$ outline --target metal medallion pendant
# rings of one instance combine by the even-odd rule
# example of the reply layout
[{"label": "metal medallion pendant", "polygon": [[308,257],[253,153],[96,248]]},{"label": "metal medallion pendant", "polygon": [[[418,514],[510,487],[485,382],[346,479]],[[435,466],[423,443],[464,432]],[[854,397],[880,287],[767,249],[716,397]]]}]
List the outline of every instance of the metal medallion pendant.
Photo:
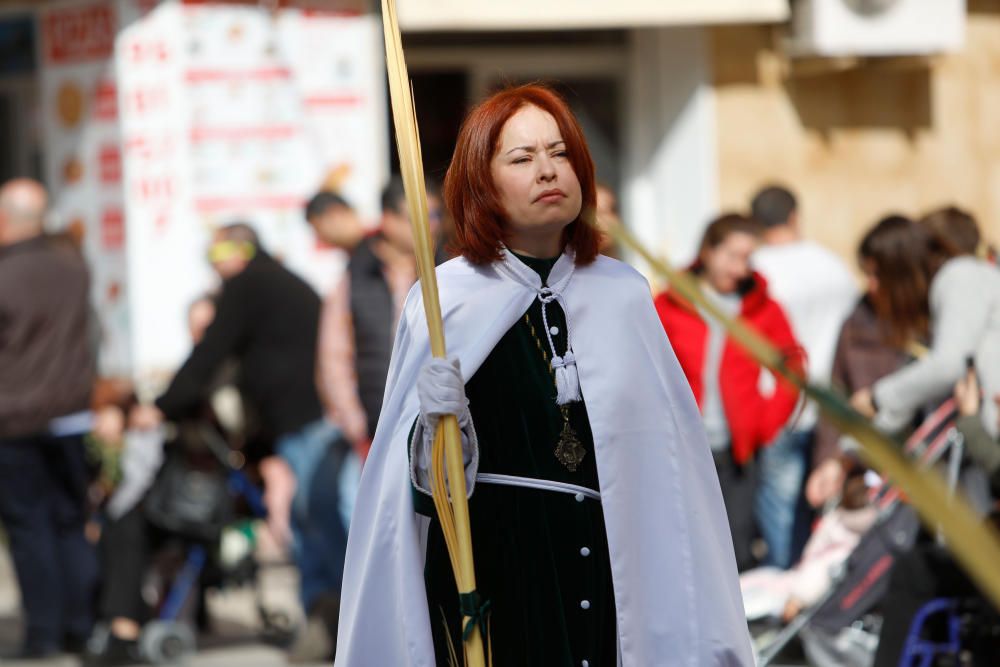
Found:
[{"label": "metal medallion pendant", "polygon": [[557,460],[571,472],[575,472],[580,464],[586,456],[586,451],[574,430],[566,418],[554,453]]}]

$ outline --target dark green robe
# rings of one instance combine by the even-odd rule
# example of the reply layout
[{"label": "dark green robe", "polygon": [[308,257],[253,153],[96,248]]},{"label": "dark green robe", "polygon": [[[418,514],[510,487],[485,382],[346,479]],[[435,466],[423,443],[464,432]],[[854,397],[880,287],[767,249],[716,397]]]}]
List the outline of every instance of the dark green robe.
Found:
[{"label": "dark green robe", "polygon": [[[478,592],[491,606],[489,621],[495,667],[615,667],[617,657],[617,638],[611,572],[602,508],[597,500],[560,492],[477,483],[469,504]],[[555,399],[554,379],[523,316],[502,338],[465,387],[480,448],[479,472],[553,480],[599,490],[593,440],[584,402],[571,404],[570,421],[587,453],[575,472],[570,472],[553,455],[564,423]],[[428,538],[425,579],[437,664],[449,665],[449,640],[462,660],[462,645],[457,591],[446,547],[430,497],[414,489],[416,511],[432,517]],[[549,326],[559,328],[553,338],[559,354],[566,346],[565,316],[557,301],[548,305]],[[551,354],[544,336],[541,305],[536,299],[527,311],[547,356]],[[546,279],[555,261],[518,257]]]}]

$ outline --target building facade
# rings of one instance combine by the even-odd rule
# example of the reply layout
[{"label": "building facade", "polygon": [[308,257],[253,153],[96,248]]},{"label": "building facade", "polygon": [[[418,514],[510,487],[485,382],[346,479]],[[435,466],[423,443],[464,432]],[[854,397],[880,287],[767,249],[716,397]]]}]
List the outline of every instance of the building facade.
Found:
[{"label": "building facade", "polygon": [[[859,237],[881,216],[894,211],[914,216],[934,207],[953,203],[972,210],[994,242],[1000,237],[1000,98],[1000,0],[832,0],[797,0],[795,13],[789,0],[545,0],[397,0],[429,176],[443,178],[462,117],[471,104],[507,82],[547,81],[562,90],[580,118],[595,156],[599,179],[618,192],[623,220],[652,250],[681,264],[690,261],[705,224],[722,210],[745,209],[755,190],[768,183],[785,183],[800,195],[804,232],[851,260]],[[43,15],[47,8],[85,5],[96,0],[0,4],[0,179],[23,174],[44,178],[59,198],[63,165],[53,165],[46,122],[59,112],[59,101],[44,93]],[[326,14],[377,19],[377,1],[222,3],[133,1],[154,15],[165,7],[231,6],[233,11],[274,16],[283,11],[315,12],[320,4]],[[352,185],[371,216],[380,182],[394,164],[384,89],[369,114],[378,137],[368,142],[375,158],[365,172],[372,183]],[[379,50],[353,54],[377,73],[384,68]],[[944,12],[936,34],[926,34],[927,11]],[[351,96],[317,96],[333,104]],[[138,223],[125,215],[123,234]]]}]

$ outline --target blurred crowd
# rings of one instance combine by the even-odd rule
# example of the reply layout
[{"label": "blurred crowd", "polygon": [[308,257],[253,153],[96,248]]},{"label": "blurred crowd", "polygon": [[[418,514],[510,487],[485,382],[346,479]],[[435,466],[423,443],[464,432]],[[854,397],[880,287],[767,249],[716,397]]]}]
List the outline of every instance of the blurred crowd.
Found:
[{"label": "blurred crowd", "polygon": [[[708,301],[730,317],[738,316],[779,350],[786,366],[816,384],[841,390],[853,407],[886,433],[904,438],[955,395],[957,442],[965,444],[954,460],[961,473],[958,483],[987,521],[996,509],[1000,480],[997,405],[1000,400],[1000,272],[973,216],[953,206],[931,211],[917,221],[896,214],[877,221],[857,246],[857,267],[864,278],[861,291],[841,258],[800,234],[796,197],[783,186],[761,189],[744,212],[725,215],[709,223],[691,270]],[[884,481],[866,470],[857,442],[842,434],[790,385],[765,370],[699,307],[670,289],[656,297],[656,308],[700,407],[726,505],[749,618],[768,616],[786,623],[834,598],[846,610],[862,596],[835,590],[852,555],[862,578],[856,591],[878,591],[876,604],[859,611],[881,611],[881,630],[874,643],[854,654],[844,634],[816,639],[806,646],[811,665],[896,665],[912,643],[911,624],[924,605],[940,598],[979,598],[976,590],[931,532],[915,532],[893,553],[876,528],[894,514],[876,501]],[[871,549],[881,557],[870,570],[860,564]],[[878,546],[862,544],[869,532]],[[972,664],[990,664],[974,654]],[[997,655],[995,642],[985,655]],[[879,565],[892,562],[891,573]]]},{"label": "blurred crowd", "polygon": [[[395,177],[383,189],[378,224],[366,224],[339,193],[323,191],[310,198],[303,213],[318,239],[348,254],[348,266],[327,295],[320,295],[267,251],[251,224],[236,222],[217,228],[206,252],[219,286],[195,300],[187,311],[192,351],[155,402],[140,403],[128,382],[97,378],[95,333],[86,262],[71,239],[45,234],[46,192],[35,181],[13,180],[0,188],[0,514],[17,574],[26,620],[21,656],[43,658],[65,651],[80,651],[89,665],[131,664],[144,659],[143,628],[151,622],[186,615],[202,629],[208,626],[203,590],[254,574],[254,543],[263,541],[289,556],[298,571],[304,622],[297,628],[263,612],[268,626],[285,633],[291,662],[328,660],[334,654],[344,553],[357,483],[378,421],[396,326],[405,298],[418,277],[403,184]],[[897,214],[875,222],[858,245],[855,267],[803,234],[795,194],[772,185],[759,191],[745,208],[709,222],[690,272],[715,308],[742,320],[780,349],[786,365],[815,384],[834,387],[884,431],[904,437],[951,398],[964,444],[959,483],[987,518],[1000,494],[1000,272],[973,216],[953,206],[931,211],[917,221]],[[765,591],[770,615],[787,623],[817,604],[836,584],[833,574],[880,518],[870,498],[881,481],[866,468],[857,447],[789,384],[765,370],[699,305],[668,289],[655,295],[655,308],[699,406],[717,470],[747,599]],[[976,590],[931,533],[920,533],[898,559],[884,589],[882,640],[872,658],[877,665],[897,665],[913,617],[925,602],[944,596],[977,596]],[[439,244],[438,263],[447,260],[448,225],[436,184],[428,183],[429,221]],[[613,191],[600,187],[596,220],[605,230],[619,223]],[[150,594],[150,571],[156,569],[162,586]],[[193,571],[194,583],[178,593],[177,582]],[[604,254],[621,255],[607,234]]]}]

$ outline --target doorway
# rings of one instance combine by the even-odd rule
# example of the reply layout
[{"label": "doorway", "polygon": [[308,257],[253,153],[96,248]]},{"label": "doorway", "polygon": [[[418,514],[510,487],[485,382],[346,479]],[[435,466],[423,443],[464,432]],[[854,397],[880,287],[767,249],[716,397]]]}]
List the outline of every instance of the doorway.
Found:
[{"label": "doorway", "polygon": [[30,13],[13,13],[0,13],[0,147],[0,182],[16,177],[28,177],[41,180],[41,149],[38,129],[39,111],[39,95],[36,56],[36,18]]},{"label": "doorway", "polygon": [[617,190],[622,184],[623,141],[626,46],[624,35],[614,31],[557,34],[560,46],[552,46],[551,40],[529,40],[519,35],[491,38],[476,37],[475,42],[427,35],[407,51],[414,85],[415,101],[427,173],[439,179],[443,177],[449,163],[461,122],[470,107],[500,87],[532,82],[546,82],[563,95],[581,123],[595,162],[598,180]]}]

